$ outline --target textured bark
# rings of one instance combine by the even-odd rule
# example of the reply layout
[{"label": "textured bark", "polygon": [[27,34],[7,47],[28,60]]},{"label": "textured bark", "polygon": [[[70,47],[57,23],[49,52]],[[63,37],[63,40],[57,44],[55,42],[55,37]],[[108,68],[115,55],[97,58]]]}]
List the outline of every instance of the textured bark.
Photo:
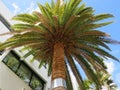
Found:
[{"label": "textured bark", "polygon": [[[63,78],[65,80],[66,79],[65,68],[64,54],[64,45],[62,43],[58,43],[54,45],[54,52],[53,56],[52,69],[52,80],[56,79],[57,78]],[[65,90],[67,89],[63,86],[59,86],[59,87],[54,88],[51,90]],[[60,0],[60,5],[63,5],[64,1],[65,0]],[[57,1],[58,3],[58,0]]]},{"label": "textured bark", "polygon": [[63,44],[59,43],[58,43],[54,45],[54,52],[53,57],[52,70],[52,80],[53,80],[57,78],[63,78],[65,80],[66,77],[65,72],[65,67],[64,54],[64,48]]}]

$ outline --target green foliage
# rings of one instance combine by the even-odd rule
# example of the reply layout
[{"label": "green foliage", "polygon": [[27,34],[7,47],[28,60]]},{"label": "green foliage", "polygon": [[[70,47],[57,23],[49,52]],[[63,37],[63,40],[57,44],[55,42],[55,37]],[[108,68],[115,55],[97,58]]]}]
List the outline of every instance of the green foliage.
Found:
[{"label": "green foliage", "polygon": [[100,72],[98,73],[97,74],[97,75],[102,86],[101,88],[97,89],[95,86],[95,83],[91,81],[88,79],[84,80],[85,87],[86,89],[84,90],[101,90],[102,88],[102,87],[106,87],[107,89],[108,90],[116,90],[117,88],[116,84],[115,84],[111,78],[111,77],[108,73]]},{"label": "green foliage", "polygon": [[[12,49],[21,46],[25,46],[23,50],[28,50],[28,51],[24,56],[23,58],[26,58],[32,55],[31,61],[35,61],[33,60],[36,59],[41,62],[40,63],[39,67],[46,64],[48,65],[48,75],[50,76],[52,71],[52,67],[53,49],[55,44],[57,43],[61,43],[64,45],[64,49],[66,60],[66,64],[68,64],[74,74],[81,89],[81,90],[85,90],[85,85],[84,87],[82,75],[77,67],[77,66],[81,66],[86,75],[94,84],[98,90],[101,86],[101,84],[98,77],[97,77],[96,73],[100,71],[106,72],[106,67],[103,61],[109,58],[119,61],[118,60],[118,59],[110,54],[105,50],[111,50],[108,46],[107,44],[113,44],[115,40],[111,40],[109,35],[104,32],[95,29],[100,29],[100,27],[105,26],[112,23],[112,21],[105,22],[101,20],[103,20],[114,17],[110,14],[101,14],[95,15],[92,7],[87,7],[83,2],[82,4],[82,0],[67,0],[63,3],[65,4],[60,5],[60,0],[56,3],[52,0],[51,0],[51,4],[47,3],[45,5],[41,5],[39,2],[38,5],[40,12],[36,11],[30,14],[22,14],[16,15],[12,20],[16,20],[21,22],[12,26],[13,32],[11,32],[12,36],[12,37],[7,40],[6,42],[2,43],[0,43],[0,50],[5,49]],[[68,71],[66,70],[66,76],[69,77]],[[68,82],[68,86],[72,84]],[[75,65],[77,64],[74,62],[76,62],[80,65]],[[72,80],[69,78],[67,78],[67,80]],[[73,87],[69,87],[67,88],[71,88]],[[66,67],[67,70],[67,66]]]},{"label": "green foliage", "polygon": [[35,88],[39,86],[40,84],[40,82],[36,80],[33,80],[31,84],[33,88]]}]

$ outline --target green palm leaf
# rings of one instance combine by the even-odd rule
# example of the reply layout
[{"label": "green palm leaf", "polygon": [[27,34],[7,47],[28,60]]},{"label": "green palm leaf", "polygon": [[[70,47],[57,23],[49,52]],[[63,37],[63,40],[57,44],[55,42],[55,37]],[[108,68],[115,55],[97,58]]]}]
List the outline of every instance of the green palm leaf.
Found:
[{"label": "green palm leaf", "polygon": [[[29,14],[22,14],[16,15],[12,20],[16,20],[21,22],[12,26],[11,25],[12,31],[11,33],[1,34],[2,35],[11,34],[12,36],[7,40],[3,43],[0,43],[0,50],[7,49],[13,49],[17,47],[24,46],[24,48],[20,51],[24,51],[27,50],[26,54],[22,58],[26,58],[32,55],[31,61],[35,61],[33,60],[35,59],[41,62],[40,63],[39,68],[43,65],[47,64],[48,68],[48,75],[50,76],[53,71],[52,64],[53,66],[54,50],[54,46],[58,45],[59,47],[58,42],[62,47],[63,45],[62,49],[64,50],[65,54],[63,53],[66,58],[65,60],[66,64],[68,64],[76,78],[77,81],[80,86],[81,90],[85,90],[85,86],[83,81],[82,75],[79,71],[77,67],[75,62],[79,63],[79,64],[85,73],[87,78],[94,82],[98,90],[101,88],[101,84],[97,75],[97,72],[102,71],[106,73],[106,66],[103,61],[109,58],[119,61],[117,58],[112,55],[105,49],[110,50],[111,50],[108,45],[109,44],[119,44],[120,42],[110,39],[110,35],[104,32],[97,30],[96,29],[107,25],[113,23],[110,21],[101,21],[107,19],[114,17],[110,14],[101,14],[95,15],[94,12],[95,10],[91,7],[86,7],[84,3],[82,5],[82,0],[65,0],[63,4],[61,6],[60,0],[56,3],[52,0],[50,5],[48,2],[44,5],[38,4],[40,11],[34,11],[33,13]],[[65,66],[66,80],[70,80],[70,74],[67,66]],[[72,88],[71,84],[72,83],[67,81],[68,87],[68,88]]]}]

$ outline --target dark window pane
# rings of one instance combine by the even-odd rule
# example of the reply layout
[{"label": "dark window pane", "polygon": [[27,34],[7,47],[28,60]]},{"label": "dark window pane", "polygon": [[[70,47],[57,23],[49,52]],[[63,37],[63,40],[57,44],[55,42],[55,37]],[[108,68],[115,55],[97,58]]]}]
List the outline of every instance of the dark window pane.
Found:
[{"label": "dark window pane", "polygon": [[30,85],[33,89],[34,90],[43,90],[43,83],[41,83],[41,82],[37,77],[33,76],[31,81]]},{"label": "dark window pane", "polygon": [[19,65],[19,61],[10,53],[4,58],[3,62],[7,64],[6,65],[10,68],[15,72],[17,69]]},{"label": "dark window pane", "polygon": [[0,55],[4,54],[3,53],[3,50],[0,50]]},{"label": "dark window pane", "polygon": [[26,66],[22,64],[18,70],[17,73],[18,76],[27,83],[31,82],[30,81],[31,76],[31,72]]}]

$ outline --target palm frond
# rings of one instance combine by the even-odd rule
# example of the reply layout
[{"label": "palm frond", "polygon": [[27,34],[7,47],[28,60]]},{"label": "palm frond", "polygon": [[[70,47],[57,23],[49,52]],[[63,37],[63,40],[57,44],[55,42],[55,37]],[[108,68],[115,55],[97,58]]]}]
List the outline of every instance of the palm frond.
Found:
[{"label": "palm frond", "polygon": [[81,90],[85,90],[85,86],[84,86],[82,77],[77,68],[76,67],[75,63],[74,62],[74,61],[71,56],[67,55],[66,55],[68,62],[70,65],[70,67],[73,73],[74,74],[79,85]]},{"label": "palm frond", "polygon": [[96,74],[91,66],[85,59],[83,59],[85,58],[80,55],[76,55],[74,56],[78,59],[76,59],[78,63],[79,63],[86,74],[89,79],[94,82],[95,82],[97,89],[99,90],[100,86],[101,87],[98,77],[97,78]]},{"label": "palm frond", "polygon": [[[60,0],[56,3],[52,0],[50,5],[48,2],[44,5],[38,4],[40,11],[36,11],[30,14],[22,14],[16,15],[12,20],[16,20],[21,22],[17,24],[15,24],[11,27],[13,31],[9,33],[1,34],[2,35],[12,35],[6,42],[2,43],[0,43],[0,50],[5,48],[9,49],[13,49],[20,46],[24,46],[24,49],[20,51],[28,50],[24,56],[23,58],[27,58],[31,55],[33,56],[32,61],[36,60],[40,61],[40,67],[45,64],[48,64],[48,75],[50,76],[52,71],[52,67],[53,61],[52,62],[54,51],[54,47],[57,43],[61,43],[64,47],[65,56],[66,58],[66,63],[70,65],[69,66],[74,74],[79,85],[81,89],[81,90],[85,90],[85,88],[82,76],[77,67],[75,61],[79,64],[85,73],[88,78],[96,84],[97,90],[99,90],[101,86],[101,83],[97,75],[97,72],[102,71],[106,74],[106,65],[104,64],[104,60],[110,58],[119,61],[119,60],[108,52],[105,50],[111,50],[107,44],[120,44],[120,42],[110,39],[110,35],[104,32],[97,30],[96,29],[107,25],[113,23],[110,21],[101,21],[107,19],[114,17],[110,14],[101,14],[95,15],[94,12],[95,10],[91,7],[86,7],[86,5],[82,3],[81,4],[82,0],[65,0],[63,5],[61,5]],[[69,70],[67,70],[68,68],[66,70],[67,81],[68,80],[70,80]],[[74,88],[71,86],[71,82],[68,82],[69,87],[67,88]]]},{"label": "palm frond", "polygon": [[95,22],[106,19],[106,18],[110,18],[115,17],[111,14],[98,14],[100,15],[95,15],[93,19],[94,21]]},{"label": "palm frond", "polygon": [[21,21],[26,23],[33,24],[37,22],[38,22],[38,18],[33,15],[27,14],[20,14],[15,16],[11,19]]}]

